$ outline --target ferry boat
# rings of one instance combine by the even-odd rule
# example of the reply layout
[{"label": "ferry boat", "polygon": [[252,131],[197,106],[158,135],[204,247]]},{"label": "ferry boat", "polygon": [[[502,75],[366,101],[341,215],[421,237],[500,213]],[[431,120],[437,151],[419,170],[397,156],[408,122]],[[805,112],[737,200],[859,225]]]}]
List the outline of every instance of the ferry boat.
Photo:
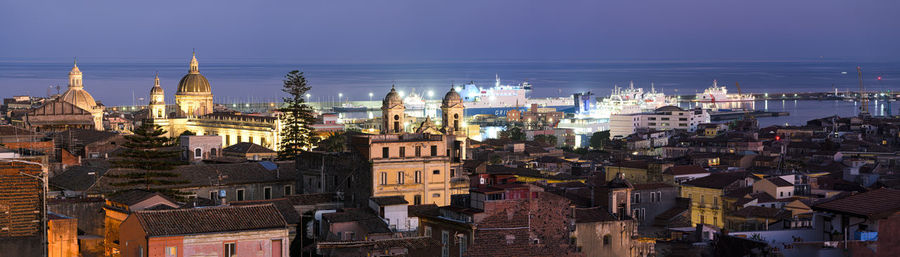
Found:
[{"label": "ferry boat", "polygon": [[455,88],[463,99],[467,115],[486,114],[491,114],[499,116],[505,115],[507,110],[518,109],[523,110],[532,105],[536,104],[541,107],[550,108],[555,108],[559,111],[565,111],[574,108],[574,99],[570,97],[542,98],[529,98],[525,95],[532,90],[532,85],[527,81],[517,85],[502,85],[498,75],[496,75],[494,86],[490,88],[485,88],[479,87],[473,82],[466,83]]},{"label": "ferry boat", "polygon": [[338,113],[349,112],[364,112],[368,110],[368,108],[364,106],[355,106],[348,103],[345,103],[340,106],[335,106],[332,108],[334,112],[340,112]]},{"label": "ferry boat", "polygon": [[419,95],[415,92],[415,89],[412,89],[410,93],[407,96],[403,98],[403,102],[406,109],[409,110],[424,110],[426,107],[426,101]]},{"label": "ferry boat", "polygon": [[751,94],[728,94],[727,88],[724,86],[718,86],[715,79],[712,86],[708,88],[702,93],[698,93],[693,101],[698,102],[706,103],[729,102],[751,102],[755,100],[755,97]]},{"label": "ferry boat", "polygon": [[621,88],[615,85],[610,96],[597,101],[595,106],[590,107],[580,113],[576,113],[576,117],[581,118],[609,119],[611,115],[622,114],[630,114],[651,111],[664,106],[677,104],[677,100],[670,97],[666,97],[664,93],[656,91],[652,83],[650,91],[645,92],[643,88],[635,88],[633,82],[630,82],[628,88]]}]

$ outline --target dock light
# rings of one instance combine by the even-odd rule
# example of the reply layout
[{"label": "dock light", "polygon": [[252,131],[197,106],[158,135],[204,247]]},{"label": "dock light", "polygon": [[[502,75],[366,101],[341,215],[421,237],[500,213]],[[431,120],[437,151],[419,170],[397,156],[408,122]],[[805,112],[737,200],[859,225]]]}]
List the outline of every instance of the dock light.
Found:
[{"label": "dock light", "polygon": [[339,93],[339,100],[341,100],[343,96],[343,94],[341,93]]},{"label": "dock light", "polygon": [[398,91],[398,93],[401,98],[404,97],[405,93],[405,92],[401,90],[402,91]]},{"label": "dock light", "polygon": [[765,97],[767,98],[768,97],[768,93],[765,93],[764,96]]},{"label": "dock light", "polygon": [[308,93],[305,95],[308,100],[311,96],[312,95]]},{"label": "dock light", "polygon": [[429,90],[428,93],[427,92],[429,98],[433,97],[434,96],[434,92],[431,90]]},{"label": "dock light", "polygon": [[794,94],[794,97],[797,97],[798,95],[799,94]]}]

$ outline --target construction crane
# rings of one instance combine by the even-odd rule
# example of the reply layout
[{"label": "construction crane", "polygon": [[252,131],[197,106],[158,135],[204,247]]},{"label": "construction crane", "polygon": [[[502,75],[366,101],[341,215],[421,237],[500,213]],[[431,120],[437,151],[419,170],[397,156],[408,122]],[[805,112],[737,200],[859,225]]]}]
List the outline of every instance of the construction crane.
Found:
[{"label": "construction crane", "polygon": [[860,106],[859,109],[860,113],[858,114],[861,116],[868,116],[869,114],[868,103],[868,98],[865,93],[861,72],[861,67],[857,66],[858,75],[859,87]]}]

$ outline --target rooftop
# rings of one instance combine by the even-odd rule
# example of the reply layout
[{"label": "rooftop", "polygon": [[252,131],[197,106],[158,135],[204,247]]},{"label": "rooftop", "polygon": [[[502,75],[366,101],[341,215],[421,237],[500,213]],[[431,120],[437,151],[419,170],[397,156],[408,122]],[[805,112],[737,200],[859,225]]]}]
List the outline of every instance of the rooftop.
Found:
[{"label": "rooftop", "polygon": [[900,190],[883,188],[838,199],[817,204],[811,207],[815,210],[838,213],[875,219],[882,218],[900,211]]},{"label": "rooftop", "polygon": [[287,223],[272,203],[262,205],[228,206],[150,211],[140,211],[133,213],[131,217],[136,218],[149,237],[228,232],[233,232],[251,230],[287,228]]},{"label": "rooftop", "polygon": [[594,207],[590,208],[575,208],[575,219],[577,223],[590,223],[595,222],[614,221],[618,219],[604,207]]},{"label": "rooftop", "polygon": [[222,149],[225,152],[239,153],[243,154],[262,153],[275,153],[275,151],[257,144],[248,142],[241,142],[236,144],[235,144]]},{"label": "rooftop", "polygon": [[708,188],[719,189],[723,189],[729,185],[737,181],[746,177],[746,173],[742,172],[728,172],[724,173],[713,173],[708,176],[688,181],[683,183],[685,185]]},{"label": "rooftop", "polygon": [[699,174],[710,173],[699,165],[677,165],[667,168],[664,173],[674,175],[676,176],[683,175]]},{"label": "rooftop", "polygon": [[371,197],[370,199],[378,205],[380,206],[395,205],[405,205],[409,202],[405,200],[403,196],[383,196],[381,197]]}]

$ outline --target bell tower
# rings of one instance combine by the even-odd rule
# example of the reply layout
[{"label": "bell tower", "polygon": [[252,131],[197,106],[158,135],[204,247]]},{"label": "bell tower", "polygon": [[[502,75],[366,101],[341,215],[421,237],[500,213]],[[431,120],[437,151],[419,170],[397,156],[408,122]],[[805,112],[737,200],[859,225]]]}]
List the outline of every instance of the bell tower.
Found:
[{"label": "bell tower", "polygon": [[386,96],[383,101],[382,110],[382,134],[399,134],[405,132],[405,108],[402,99],[396,91],[393,84],[391,90]]},{"label": "bell tower", "polygon": [[442,102],[441,108],[442,116],[442,122],[445,133],[450,135],[459,134],[459,132],[463,130],[464,107],[463,102],[460,96],[452,85],[450,91],[445,96]]},{"label": "bell tower", "polygon": [[165,102],[164,90],[161,88],[159,80],[158,73],[157,74],[154,81],[154,85],[151,90],[149,107],[150,111],[149,117],[153,119],[165,119],[167,118]]}]

